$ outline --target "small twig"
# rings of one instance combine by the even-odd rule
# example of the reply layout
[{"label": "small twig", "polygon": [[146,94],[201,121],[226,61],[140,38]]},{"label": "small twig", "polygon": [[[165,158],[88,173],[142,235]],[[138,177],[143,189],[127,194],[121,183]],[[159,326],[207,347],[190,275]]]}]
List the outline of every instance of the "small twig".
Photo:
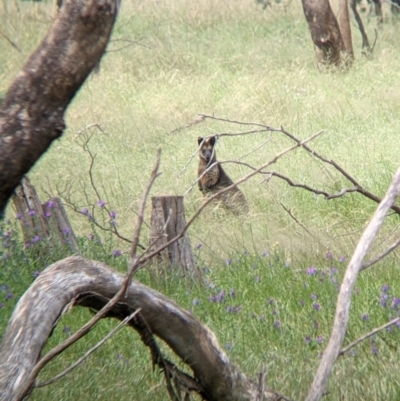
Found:
[{"label": "small twig", "polygon": [[22,52],[20,48],[16,45],[16,43],[11,40],[7,35],[0,30],[0,35],[8,41],[11,45],[13,47],[18,51],[21,53]]},{"label": "small twig", "polygon": [[61,373],[57,375],[53,378],[47,381],[38,383],[34,385],[34,389],[35,388],[43,387],[52,384],[60,379],[66,375],[83,362],[97,349],[101,346],[124,326],[137,314],[140,312],[140,308],[133,313],[127,317],[121,322],[101,340],[93,347],[89,350],[80,358]]},{"label": "small twig", "polygon": [[361,266],[360,271],[364,270],[368,268],[377,263],[384,258],[394,250],[400,245],[400,240],[398,240],[392,245],[384,252],[380,255],[378,256],[374,259],[369,262],[365,263]]},{"label": "small twig", "polygon": [[265,366],[263,365],[260,373],[259,374],[258,382],[257,397],[255,401],[263,401],[264,399],[265,382],[266,370]]},{"label": "small twig", "polygon": [[340,356],[344,354],[357,345],[361,342],[367,339],[386,328],[391,326],[396,323],[400,320],[400,317],[396,317],[391,320],[385,324],[379,327],[374,329],[370,332],[364,335],[340,350],[339,355]]},{"label": "small twig", "polygon": [[307,227],[296,218],[293,214],[290,209],[286,208],[281,202],[280,204],[283,208],[295,222],[299,225],[312,237],[316,239],[318,238],[314,235],[314,234],[309,231]]}]

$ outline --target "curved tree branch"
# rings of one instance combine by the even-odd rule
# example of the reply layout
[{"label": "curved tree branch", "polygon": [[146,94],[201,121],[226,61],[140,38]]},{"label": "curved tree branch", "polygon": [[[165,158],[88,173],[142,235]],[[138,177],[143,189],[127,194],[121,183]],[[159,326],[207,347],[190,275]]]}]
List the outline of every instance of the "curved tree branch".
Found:
[{"label": "curved tree branch", "polygon": [[31,56],[10,87],[0,108],[0,216],[4,213],[4,209],[11,194],[23,176],[49,147],[54,139],[60,137],[65,127],[64,114],[67,107],[91,71],[99,62],[109,39],[119,6],[119,0],[66,0],[44,39]]},{"label": "curved tree branch", "polygon": [[[7,328],[0,352],[0,400],[19,400],[18,394],[31,373],[54,326],[67,305],[73,302],[80,303],[79,296],[84,294],[82,305],[102,308],[105,299],[112,299],[121,288],[125,277],[102,263],[75,256],[61,260],[45,269],[18,302]],[[191,314],[160,293],[133,280],[127,289],[125,297],[109,311],[109,315],[123,319],[131,314],[133,310],[141,309],[141,313],[153,334],[165,341],[176,354],[192,369],[194,376],[203,390],[203,394],[206,400],[219,400],[241,401],[257,399],[258,384],[250,381],[229,359],[218,343],[214,334]],[[287,399],[272,391],[265,390],[263,400]],[[96,299],[104,299],[95,303]]]}]

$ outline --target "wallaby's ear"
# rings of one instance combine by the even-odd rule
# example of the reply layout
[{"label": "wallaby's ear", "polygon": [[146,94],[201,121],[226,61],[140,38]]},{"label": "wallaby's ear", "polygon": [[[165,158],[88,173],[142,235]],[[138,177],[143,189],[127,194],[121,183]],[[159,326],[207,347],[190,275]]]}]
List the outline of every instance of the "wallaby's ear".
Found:
[{"label": "wallaby's ear", "polygon": [[198,145],[200,146],[204,139],[202,137],[198,137]]},{"label": "wallaby's ear", "polygon": [[210,137],[208,142],[212,145],[210,146],[214,146],[215,144],[216,139],[215,136],[211,136],[213,137]]}]

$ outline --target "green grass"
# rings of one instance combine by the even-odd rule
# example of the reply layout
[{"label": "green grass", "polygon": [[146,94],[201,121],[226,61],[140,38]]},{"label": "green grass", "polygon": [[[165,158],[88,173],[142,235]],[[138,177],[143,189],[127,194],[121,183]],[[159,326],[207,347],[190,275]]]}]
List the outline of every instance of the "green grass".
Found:
[{"label": "green grass", "polygon": [[[382,197],[398,165],[400,119],[398,21],[390,19],[380,29],[372,61],[360,57],[360,36],[352,25],[356,62],[347,73],[322,74],[318,72],[309,33],[299,2],[263,10],[254,0],[197,2],[177,0],[123,2],[108,53],[104,57],[99,74],[92,74],[71,104],[66,115],[67,130],[28,174],[43,200],[63,189],[79,209],[98,202],[88,176],[90,160],[82,148],[83,133],[95,132],[88,145],[96,157],[93,171],[95,184],[111,210],[116,210],[118,227],[126,237],[131,237],[139,198],[147,181],[158,147],[162,147],[161,176],[155,183],[151,195],[186,193],[196,179],[197,157],[192,158],[199,136],[246,131],[248,127],[211,120],[176,131],[201,113],[243,122],[256,122],[284,128],[303,139],[321,130],[327,131],[310,144],[317,152],[340,163],[363,187]],[[267,368],[267,384],[296,399],[304,398],[329,335],[337,292],[328,269],[338,267],[338,283],[346,265],[337,261],[342,254],[348,259],[376,205],[356,193],[328,201],[300,189],[293,188],[275,178],[265,183],[259,175],[241,186],[251,209],[245,220],[209,209],[188,230],[193,244],[202,243],[197,260],[211,271],[207,275],[214,288],[189,288],[172,274],[165,282],[154,281],[145,270],[137,277],[191,310],[214,330],[222,345],[232,344],[228,354],[245,372],[255,376],[263,363]],[[167,397],[160,374],[151,370],[149,357],[134,333],[125,329],[67,378],[52,386],[35,392],[33,399],[73,400],[77,398],[163,400]],[[373,356],[369,340],[338,362],[331,380],[327,399],[397,399],[397,328],[375,337],[378,354]],[[0,4],[0,29],[18,45],[20,53],[0,36],[0,93],[5,92],[19,70],[43,36],[56,12],[53,2],[13,2],[5,0]],[[397,254],[374,269],[361,275],[354,298],[347,342],[387,320],[393,311],[380,307],[381,285],[391,284],[391,297],[400,293],[396,272]],[[0,273],[0,283],[9,286],[0,293],[4,299],[10,290],[15,298],[3,301],[1,325],[3,329],[16,301],[33,279],[33,274],[61,256],[22,252],[20,240],[15,236],[15,248],[0,250],[11,254]],[[296,181],[332,192],[351,186],[340,174],[298,149],[270,167]],[[278,132],[239,137],[223,137],[216,150],[220,160],[238,159],[268,140],[266,145],[243,160],[258,167],[294,143]],[[99,232],[103,246],[87,238],[95,230],[84,216],[68,211],[86,256],[104,261],[121,270],[125,269],[125,257],[112,258],[113,249],[129,250],[129,246]],[[114,323],[103,321],[98,329],[47,368],[43,375],[50,378],[99,339]],[[67,336],[63,326],[76,330],[90,315],[78,309],[65,317],[49,342],[54,345]],[[390,216],[372,252],[378,253],[397,238],[397,217]],[[196,186],[185,197],[186,216],[190,217],[202,202]],[[210,302],[208,297],[233,288],[237,297],[220,303]],[[225,168],[232,178],[238,179],[250,171],[232,163]],[[117,52],[122,39],[136,40],[137,44]],[[373,18],[365,26],[372,41],[376,22]],[[309,277],[304,271],[314,264],[321,273]],[[322,310],[314,311],[311,295],[316,294]],[[237,314],[226,312],[227,306],[243,308]],[[148,244],[148,229],[144,227],[141,243]],[[100,124],[102,131],[85,128],[91,124]],[[289,208],[301,226],[281,206]],[[10,206],[7,214],[14,222],[14,214]],[[333,252],[333,261],[325,258],[328,251]],[[107,219],[96,206],[98,218]],[[367,322],[360,318],[365,312],[370,316]],[[306,335],[312,337],[311,344],[305,344]],[[324,339],[321,345],[316,342],[318,335]],[[234,262],[226,267],[227,258]],[[267,304],[272,297],[275,306]],[[269,257],[260,256],[269,250]]]}]

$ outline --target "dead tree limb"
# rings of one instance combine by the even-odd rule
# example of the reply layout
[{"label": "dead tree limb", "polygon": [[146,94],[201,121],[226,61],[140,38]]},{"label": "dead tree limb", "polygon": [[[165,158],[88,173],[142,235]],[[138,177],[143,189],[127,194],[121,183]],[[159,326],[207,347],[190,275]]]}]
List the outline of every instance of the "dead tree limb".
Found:
[{"label": "dead tree limb", "polygon": [[60,137],[65,127],[64,114],[67,107],[93,68],[99,61],[107,45],[118,10],[120,0],[66,0],[44,39],[31,56],[10,87],[0,108],[0,215],[4,213],[4,209],[12,193],[22,178],[48,148],[54,140]]},{"label": "dead tree limb", "polygon": [[340,352],[345,335],[349,318],[352,292],[359,272],[362,266],[363,261],[379,230],[389,210],[396,200],[400,192],[400,169],[398,169],[385,197],[379,205],[362,236],[356,248],[345,273],[338,297],[334,322],[330,339],[325,351],[309,392],[306,401],[319,401],[325,392],[333,366]]},{"label": "dead tree limb", "polygon": [[[114,298],[125,281],[125,277],[102,263],[75,256],[59,261],[45,269],[21,298],[14,311],[6,331],[0,352],[0,400],[8,401],[21,399],[22,390],[39,358],[41,351],[55,324],[66,306],[72,302],[82,305],[101,308],[105,301]],[[170,347],[192,370],[195,378],[203,392],[203,398],[207,400],[218,400],[243,401],[256,399],[259,386],[247,378],[229,359],[218,343],[214,334],[191,314],[160,293],[132,280],[127,288],[125,297],[113,305],[107,312],[107,316],[123,319],[134,311],[140,309],[152,333],[167,343]],[[264,390],[264,400],[288,399],[282,396],[280,399],[274,391]],[[80,301],[79,295],[85,295]]]}]

